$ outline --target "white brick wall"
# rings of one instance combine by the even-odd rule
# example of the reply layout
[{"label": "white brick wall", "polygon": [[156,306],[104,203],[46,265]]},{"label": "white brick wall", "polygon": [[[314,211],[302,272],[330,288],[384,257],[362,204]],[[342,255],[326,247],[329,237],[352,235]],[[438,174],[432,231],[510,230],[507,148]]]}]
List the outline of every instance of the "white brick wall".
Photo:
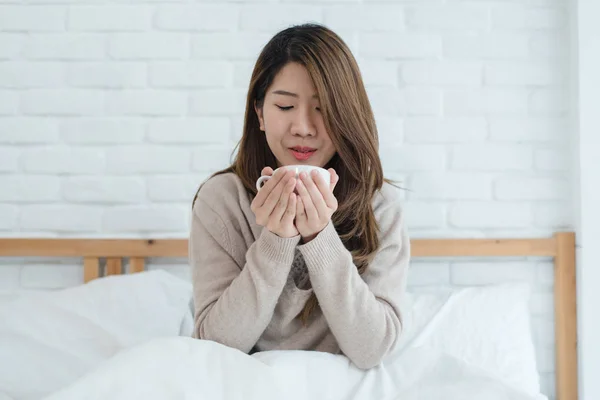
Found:
[{"label": "white brick wall", "polygon": [[[400,180],[408,190],[402,194],[412,237],[538,236],[573,227],[569,146],[572,134],[568,129],[567,23],[566,0],[449,2],[316,0],[304,5],[296,0],[186,3],[181,0],[92,3],[65,1],[30,5],[0,0],[0,236],[100,237],[187,236],[191,200],[197,186],[209,173],[227,165],[234,142],[240,137],[247,83],[257,54],[269,38],[286,24],[309,20],[328,23],[348,42],[360,65],[380,130],[382,161],[387,175]],[[417,290],[515,280],[530,282],[534,288],[532,303],[538,358],[546,392],[552,394],[553,369],[552,270],[547,260],[507,260],[502,266],[485,262],[415,260],[409,284]],[[55,289],[80,283],[83,276],[72,259],[51,268],[46,261],[2,260],[0,267],[0,291]],[[180,259],[171,271],[187,278],[188,269]],[[154,259],[150,268],[166,268],[169,262]]]}]

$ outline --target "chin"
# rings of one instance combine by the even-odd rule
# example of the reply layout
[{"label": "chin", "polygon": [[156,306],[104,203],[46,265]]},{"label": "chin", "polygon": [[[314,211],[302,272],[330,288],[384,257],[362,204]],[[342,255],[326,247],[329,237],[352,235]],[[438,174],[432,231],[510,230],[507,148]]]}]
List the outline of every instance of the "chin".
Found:
[{"label": "chin", "polygon": [[292,161],[284,165],[301,165],[310,166],[319,167],[323,168],[324,166],[325,165],[318,162],[308,161],[296,160],[292,160]]}]

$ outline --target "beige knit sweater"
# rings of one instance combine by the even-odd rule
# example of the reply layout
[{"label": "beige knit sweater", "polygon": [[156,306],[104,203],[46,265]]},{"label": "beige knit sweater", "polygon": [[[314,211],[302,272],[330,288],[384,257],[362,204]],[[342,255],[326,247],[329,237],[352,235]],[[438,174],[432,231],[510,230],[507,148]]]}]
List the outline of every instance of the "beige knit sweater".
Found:
[{"label": "beige knit sweater", "polygon": [[[229,173],[211,178],[202,186],[193,209],[190,237],[190,260],[192,275],[195,316],[194,337],[218,342],[245,352],[292,349],[321,351],[345,355],[357,366],[364,369],[376,366],[395,344],[401,332],[400,308],[405,288],[410,252],[409,240],[405,232],[404,219],[395,188],[388,184],[373,198],[374,213],[380,226],[380,249],[365,274],[359,275],[350,254],[341,241],[332,223],[307,244],[300,244],[300,237],[282,238],[257,225],[250,207],[252,199],[236,175]],[[297,316],[314,290],[319,303],[305,327]],[[308,273],[310,285],[298,285],[291,272],[292,264],[297,264],[298,255]]]}]

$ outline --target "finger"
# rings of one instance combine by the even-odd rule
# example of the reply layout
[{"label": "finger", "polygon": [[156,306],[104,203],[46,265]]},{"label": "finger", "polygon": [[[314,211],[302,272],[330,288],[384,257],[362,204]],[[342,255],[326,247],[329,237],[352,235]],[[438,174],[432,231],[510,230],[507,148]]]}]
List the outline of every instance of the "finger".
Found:
[{"label": "finger", "polygon": [[295,179],[291,178],[288,182],[284,185],[280,196],[269,218],[276,223],[279,224],[288,206],[289,195],[293,190],[295,186]]},{"label": "finger", "polygon": [[281,220],[282,224],[286,225],[290,224],[289,225],[293,224],[293,221],[296,215],[297,205],[296,195],[292,191],[288,196],[287,208],[286,209]]},{"label": "finger", "polygon": [[339,180],[339,176],[333,168],[331,168],[328,170],[330,174],[330,188],[331,192],[333,192],[335,187],[337,184]]},{"label": "finger", "polygon": [[296,211],[296,223],[304,223],[306,219],[306,214],[302,200],[302,199],[300,195],[296,195],[296,204],[297,202]]},{"label": "finger", "polygon": [[273,170],[272,168],[267,166],[262,169],[261,174],[263,176],[272,176],[273,174]]},{"label": "finger", "polygon": [[[331,209],[336,208],[337,206],[337,202],[335,197],[333,194],[331,186],[318,174],[315,174],[314,180],[317,188],[321,194],[326,206]],[[334,178],[332,175],[330,182],[333,182]],[[318,213],[321,213],[320,209]]]},{"label": "finger", "polygon": [[253,202],[256,208],[259,208],[263,206],[266,200],[272,191],[274,187],[276,187],[279,182],[286,176],[285,171],[276,171],[272,176],[262,187],[258,192]]},{"label": "finger", "polygon": [[280,178],[276,185],[270,192],[261,208],[263,209],[262,211],[269,215],[272,213],[280,198],[284,188],[288,184],[290,179],[293,179],[294,173],[293,171],[289,171],[286,173],[284,173],[282,178]]},{"label": "finger", "polygon": [[304,179],[303,182],[310,196],[313,205],[317,213],[317,217],[324,216],[327,214],[327,206],[324,199],[323,195],[315,183],[315,179],[317,179],[320,177],[315,177],[316,171],[311,176],[307,175]]},{"label": "finger", "polygon": [[308,219],[314,219],[314,220],[318,219],[318,213],[316,208],[312,200],[311,196],[306,187],[304,183],[304,179],[298,179],[297,189],[303,204],[307,220]]}]

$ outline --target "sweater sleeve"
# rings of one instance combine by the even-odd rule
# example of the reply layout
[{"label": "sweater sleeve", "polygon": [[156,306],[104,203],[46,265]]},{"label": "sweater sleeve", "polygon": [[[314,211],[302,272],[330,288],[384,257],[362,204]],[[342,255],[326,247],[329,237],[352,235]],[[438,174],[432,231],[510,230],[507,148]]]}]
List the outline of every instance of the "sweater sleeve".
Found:
[{"label": "sweater sleeve", "polygon": [[378,219],[379,227],[380,248],[364,274],[360,275],[353,262],[351,253],[344,246],[331,221],[311,242],[298,246],[306,262],[312,285],[325,318],[343,353],[359,368],[366,369],[377,366],[394,346],[401,332],[401,304],[406,285],[406,277],[410,254],[409,240],[405,231],[400,207],[396,204],[388,204]]},{"label": "sweater sleeve", "polygon": [[292,264],[295,248],[301,237],[281,238],[264,228],[258,239],[247,249],[245,266],[238,265],[232,256],[232,247],[245,244],[231,241],[225,224],[219,215],[207,204],[199,199],[194,207],[189,244],[189,253],[191,268],[195,312],[194,321],[194,337],[201,339],[212,340],[248,353],[256,343],[270,322],[276,305],[286,282]]}]

